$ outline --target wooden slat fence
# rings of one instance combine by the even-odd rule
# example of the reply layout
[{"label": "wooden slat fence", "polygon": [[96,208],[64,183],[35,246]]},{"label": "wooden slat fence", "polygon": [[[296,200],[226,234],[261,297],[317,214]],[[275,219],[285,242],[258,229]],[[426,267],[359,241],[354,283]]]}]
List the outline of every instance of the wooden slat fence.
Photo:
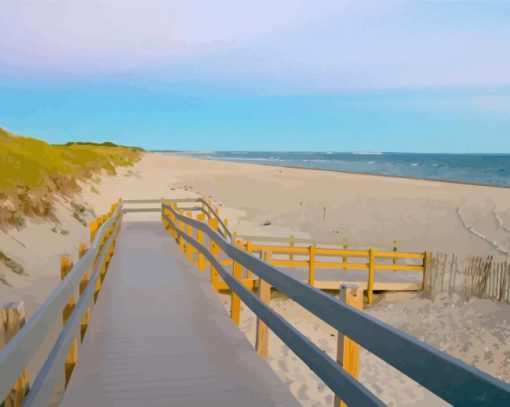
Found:
[{"label": "wooden slat fence", "polygon": [[483,257],[481,256],[469,256],[463,259],[459,259],[455,254],[437,253],[432,253],[430,259],[429,272],[425,282],[425,286],[432,297],[441,292],[456,293],[463,295],[466,299],[473,298],[486,298],[501,302],[506,302],[510,303],[510,260],[503,258],[497,258],[491,255]]}]

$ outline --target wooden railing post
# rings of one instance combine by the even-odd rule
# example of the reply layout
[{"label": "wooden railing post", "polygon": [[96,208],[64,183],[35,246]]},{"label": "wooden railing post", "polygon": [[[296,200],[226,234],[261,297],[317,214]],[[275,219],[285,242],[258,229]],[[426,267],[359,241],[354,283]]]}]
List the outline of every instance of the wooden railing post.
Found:
[{"label": "wooden railing post", "polygon": [[[70,256],[66,255],[61,255],[60,260],[60,270],[61,280],[64,280],[67,275],[72,268],[73,264]],[[75,302],[74,295],[71,295],[69,298],[67,303],[63,311],[63,320],[64,326],[67,321],[75,306]]]},{"label": "wooden railing post", "polygon": [[[20,302],[13,302],[0,305],[0,350],[10,341],[25,324],[25,311],[24,304],[21,300]],[[13,387],[5,400],[0,403],[1,407],[18,407],[22,406],[24,400],[29,390],[29,381],[28,370],[25,369]]]},{"label": "wooden railing post", "polygon": [[[105,272],[105,264],[106,260],[105,258],[105,262],[101,263],[99,269],[99,277],[96,281],[96,284],[94,296],[94,302],[96,302],[98,298],[100,290],[101,290],[102,286],[102,284]],[[107,232],[105,232],[100,243],[98,248],[98,252],[101,252],[105,244],[105,242],[107,238]],[[101,225],[103,222],[102,217],[101,217],[97,219],[101,219]],[[94,269],[97,265],[95,262],[94,267]]]},{"label": "wooden railing post", "polygon": [[[267,359],[268,353],[268,339],[269,333],[267,325],[259,318],[257,318],[256,333],[256,338],[255,347],[257,352],[263,359]],[[271,285],[259,277],[258,284],[258,297],[264,304],[268,305],[270,304],[271,290]],[[262,251],[260,254],[261,259],[267,263],[271,263],[271,252],[267,251]]]},{"label": "wooden railing post", "polygon": [[313,244],[309,246],[309,269],[308,284],[312,286],[314,285],[315,281],[315,255],[316,249],[315,244]]},{"label": "wooden railing post", "polygon": [[[78,340],[74,339],[66,359],[65,364],[65,388],[68,385],[72,372],[77,361],[78,351]],[[73,266],[70,256],[62,255],[60,261],[60,265],[61,279],[63,280],[71,270]],[[63,325],[65,326],[70,316],[74,309],[75,305],[75,299],[73,294],[69,299],[63,311]]]},{"label": "wooden railing post", "polygon": [[[203,272],[205,271],[205,260],[204,255],[200,252],[202,251],[198,251],[197,266],[200,271]],[[204,242],[204,238],[203,231],[199,229],[197,229],[197,240],[202,246]],[[201,222],[205,222],[205,215],[206,214],[202,213],[197,215],[197,220]]]},{"label": "wooden railing post", "polygon": [[92,242],[93,241],[98,229],[98,224],[97,219],[95,220],[90,222],[89,225],[90,242]]},{"label": "wooden railing post", "polygon": [[[90,308],[87,308],[84,315],[81,325],[81,341],[83,342],[84,337],[90,321]],[[84,275],[80,283],[79,288],[79,293],[81,297],[86,288],[88,284],[89,280],[89,272],[84,274]],[[88,249],[87,245],[85,243],[81,243],[79,247],[79,257],[82,258],[86,253]]]},{"label": "wooden railing post", "polygon": [[[104,269],[103,280],[104,280],[106,272],[108,271],[109,265],[113,256],[114,245],[113,241],[107,249],[107,253],[106,253]],[[114,229],[114,225],[112,224],[108,229],[105,236],[104,244],[106,245],[106,243],[109,238],[113,233]]]},{"label": "wooden railing post", "polygon": [[[239,296],[233,291],[235,290],[231,290],[231,316],[232,320],[235,325],[239,326],[240,320],[240,314],[241,302]],[[239,262],[233,261],[233,268],[232,273],[234,278],[241,282],[242,280],[242,266]],[[242,248],[242,243],[239,241],[234,242],[238,248]]]},{"label": "wooden railing post", "polygon": [[[180,235],[179,238],[179,242],[180,250],[183,252],[185,252],[185,240]],[[184,222],[182,221],[178,221],[179,229],[180,231],[184,232]],[[180,209],[178,211],[180,215],[183,215],[183,211],[184,210]]]},{"label": "wooden railing post", "polygon": [[[186,253],[189,261],[193,263],[193,255],[194,249],[192,245],[187,243],[186,248]],[[193,229],[191,225],[187,223],[186,228],[186,233],[191,237],[193,237]],[[192,213],[190,212],[186,212],[186,215],[188,218],[192,218]]]},{"label": "wooden railing post", "polygon": [[424,251],[423,267],[423,271],[422,290],[426,290],[429,289],[430,283],[430,271],[431,253],[427,250],[425,253]]},{"label": "wooden railing post", "polygon": [[[107,251],[103,264],[101,265],[100,272],[100,276],[101,288],[105,277],[109,261],[109,254]],[[101,243],[101,247],[102,249],[106,249],[106,243],[109,237],[111,232],[110,229],[107,229],[104,235]],[[109,247],[107,250],[109,251]]]},{"label": "wooden railing post", "polygon": [[[247,241],[245,245],[245,248],[246,252],[251,254],[252,252],[252,250],[251,245],[252,245],[251,241]],[[246,272],[246,279],[251,279],[251,272],[247,267]]]},{"label": "wooden railing post", "polygon": [[372,304],[373,302],[373,292],[375,268],[375,254],[374,250],[370,248],[368,252],[369,252],[368,274],[367,290],[368,300],[368,304]]},{"label": "wooden railing post", "polygon": [[[219,291],[219,279],[218,272],[211,263],[210,270],[210,275],[211,283],[215,291]],[[210,250],[213,255],[217,258],[219,257],[220,249],[212,239],[210,239]],[[209,226],[215,231],[219,230],[218,229],[218,219],[214,218],[210,218],[208,221]]]},{"label": "wooden railing post", "polygon": [[[174,239],[174,240],[178,241],[178,235],[176,230],[177,226],[176,218],[174,212],[170,210],[167,210],[167,213],[170,218],[175,226],[171,226],[169,222],[169,228],[171,235]],[[170,202],[170,206],[175,210],[176,210],[176,205],[174,202]]]},{"label": "wooden railing post", "polygon": [[[359,362],[360,346],[355,342],[343,335],[344,334],[338,330],[337,337],[337,363],[348,373],[354,378],[357,379],[359,374]],[[363,309],[363,290],[354,284],[342,284],[340,287],[340,300],[353,307],[359,309]],[[335,394],[334,407],[345,407],[346,403],[342,402],[339,396]]]},{"label": "wooden railing post", "polygon": [[213,213],[212,212],[212,200],[210,196],[207,200],[208,204],[208,208],[207,208],[209,215],[209,217],[212,217]]}]

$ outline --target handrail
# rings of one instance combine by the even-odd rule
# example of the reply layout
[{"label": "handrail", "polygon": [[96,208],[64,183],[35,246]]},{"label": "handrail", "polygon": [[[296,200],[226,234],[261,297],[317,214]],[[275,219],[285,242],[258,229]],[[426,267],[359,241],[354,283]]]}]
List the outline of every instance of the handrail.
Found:
[{"label": "handrail", "polygon": [[[170,199],[163,198],[160,198],[156,199],[124,199],[121,201],[125,204],[133,204],[152,203],[159,203],[161,204],[162,202],[169,201]],[[189,202],[196,202],[198,198],[175,198],[170,201],[176,202],[180,202],[184,203]]]},{"label": "handrail", "polygon": [[[171,206],[162,203],[163,219],[172,224],[177,233],[196,247],[212,262],[214,257],[209,251],[184,232],[175,227],[175,223],[164,212],[168,209],[176,219],[202,231],[232,259],[248,269],[327,323],[366,349],[440,397],[453,405],[475,406],[484,405],[502,405],[510,399],[510,385],[487,374],[421,341],[345,304],[313,287],[309,286],[234,246],[204,223],[179,214]],[[251,299],[216,260],[214,266],[238,296]],[[330,386],[331,377],[324,373],[322,364],[316,371],[317,366],[308,365]],[[247,305],[274,330],[266,316],[248,300]],[[349,393],[338,394],[348,403]],[[289,347],[298,345],[286,343]]]},{"label": "handrail", "polygon": [[[208,211],[201,207],[182,208],[187,211],[195,211],[199,210],[205,213],[210,218],[212,214],[217,220],[222,229],[221,233],[232,242],[233,236],[230,231],[216,211],[206,200],[201,197],[197,198],[174,198],[168,199],[164,198],[154,199],[129,199],[123,200],[123,204],[129,204],[162,203],[166,202],[185,203],[200,203],[208,209]],[[123,210],[127,213],[130,212],[160,212],[160,208],[137,208],[127,208]]]},{"label": "handrail", "polygon": [[67,321],[48,357],[45,362],[23,404],[24,407],[47,405],[51,398],[57,381],[61,376],[61,367],[64,363],[73,340],[80,335],[81,323],[87,309],[92,301],[97,281],[100,277],[100,270],[105,259],[108,253],[108,249],[113,242],[120,229],[121,217],[115,218],[114,233],[109,237],[100,254],[93,273],[85,290],[81,295],[71,315]]},{"label": "handrail", "polygon": [[[377,406],[385,406],[379,399],[328,357],[324,355],[323,351],[283,318],[262,302],[251,292],[229,274],[212,254],[207,249],[186,233],[180,231],[169,217],[163,214],[163,216],[183,238],[197,249],[201,251],[231,288],[259,318],[263,320],[271,330],[285,342],[287,346],[291,349],[337,394],[342,394],[342,398],[350,405]],[[209,228],[200,228],[209,235],[208,230],[215,234],[217,238],[221,239],[226,242],[221,235],[215,233]],[[203,225],[200,221],[190,220],[189,224],[196,227],[195,223]],[[184,217],[177,214],[178,218]]]},{"label": "handrail", "polygon": [[233,239],[232,234],[225,224],[223,220],[221,218],[207,201],[202,198],[201,198],[196,202],[200,202],[204,204],[215,217],[218,221],[220,226],[222,226],[224,233],[228,236],[231,243]]},{"label": "handrail", "polygon": [[158,208],[131,208],[127,209],[123,209],[124,213],[128,213],[143,212],[160,212],[160,209]]},{"label": "handrail", "polygon": [[[236,233],[236,237],[245,241],[263,242],[286,243],[293,242],[291,243],[302,245],[307,245],[314,243],[319,246],[332,246],[345,245],[339,241],[315,241],[311,238],[304,238],[292,236],[273,236],[253,235],[249,235],[238,233]],[[393,245],[388,243],[386,244],[378,242],[377,243],[373,242],[365,242],[362,244],[355,242],[350,241],[346,241],[345,244],[351,247],[367,247],[371,246],[380,248],[383,247],[394,248],[396,241],[393,242]]]},{"label": "handrail", "polygon": [[0,352],[0,400],[4,400],[27,365],[39,350],[39,345],[47,335],[55,321],[61,318],[61,313],[69,298],[78,288],[83,277],[90,267],[104,251],[100,251],[105,234],[112,223],[122,214],[122,205],[118,205],[113,214],[99,229],[87,252],[74,266],[62,282],[54,290],[42,305],[16,335]]},{"label": "handrail", "polygon": [[[371,248],[365,250],[341,248],[319,247],[314,243],[304,246],[296,246],[294,240],[285,241],[286,245],[274,245],[270,243],[262,243],[254,244],[250,241],[243,241],[236,236],[235,240],[244,246],[245,251],[252,253],[270,252],[274,255],[270,262],[273,266],[299,268],[308,268],[308,284],[323,289],[338,289],[337,281],[315,279],[317,269],[368,270],[366,285],[369,305],[373,303],[373,294],[375,287],[375,272],[384,270],[401,271],[413,271],[422,272],[421,282],[389,282],[395,290],[422,290],[426,283],[428,256],[427,252],[419,253],[410,253],[398,252],[395,245],[392,251],[382,251]],[[399,265],[399,259],[405,260]],[[355,258],[357,262],[352,262],[352,258]],[[366,262],[360,262],[363,257]],[[380,281],[378,287],[382,286]]]}]

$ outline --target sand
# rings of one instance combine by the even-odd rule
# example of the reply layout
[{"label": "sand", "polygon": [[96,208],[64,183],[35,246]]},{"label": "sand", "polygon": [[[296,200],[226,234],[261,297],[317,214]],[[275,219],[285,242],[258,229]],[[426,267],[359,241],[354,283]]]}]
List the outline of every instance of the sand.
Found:
[{"label": "sand", "polygon": [[[396,238],[400,250],[455,253],[460,256],[493,254],[501,257],[510,252],[510,189],[366,175],[362,175],[203,160],[150,153],[133,168],[120,168],[116,177],[103,176],[100,183],[83,184],[83,192],[72,201],[83,203],[97,214],[105,213],[115,199],[174,197],[211,195],[220,207],[231,228],[239,233],[283,236],[294,235],[322,241],[341,242],[347,237],[351,247],[389,248]],[[492,374],[510,382],[510,346],[508,342],[510,306],[485,300],[466,300],[456,295],[439,294],[432,301],[421,294],[399,294],[377,296],[376,304],[366,311]],[[56,211],[60,229],[68,231],[66,235],[53,231],[56,223],[31,219],[23,229],[0,232],[0,250],[24,266],[26,274],[18,276],[0,264],[0,303],[13,300],[25,300],[28,316],[40,305],[59,281],[58,257],[66,252],[76,257],[78,243],[88,241],[88,230],[75,219],[71,199],[61,198]],[[367,352],[363,352],[360,379],[387,403],[394,405],[441,405],[436,398]],[[281,344],[272,337],[269,363],[304,406],[331,405],[329,390]],[[334,355],[335,332],[287,299],[276,299],[271,305],[292,321],[329,354]],[[254,318],[248,311],[243,311],[242,330],[252,336]],[[130,214],[130,219],[155,218],[157,214]],[[87,220],[93,217],[92,211],[82,215]]]},{"label": "sand", "polygon": [[[486,299],[472,299],[466,302],[458,295],[440,294],[432,301],[419,295],[407,293],[389,293],[380,298],[376,305],[366,310],[366,312],[500,379],[510,382],[510,322],[508,317],[510,308]],[[448,406],[448,404],[377,357],[362,349],[360,356],[360,381],[389,406]],[[295,397],[305,406],[332,406],[333,393],[274,334],[270,333],[268,362],[283,382],[288,384]],[[276,298],[271,301],[272,308],[287,319],[332,358],[336,358],[336,331],[292,301],[284,298]],[[242,306],[240,327],[253,345],[255,339],[256,317],[248,308]],[[230,309],[230,295],[222,294],[226,310]]]}]

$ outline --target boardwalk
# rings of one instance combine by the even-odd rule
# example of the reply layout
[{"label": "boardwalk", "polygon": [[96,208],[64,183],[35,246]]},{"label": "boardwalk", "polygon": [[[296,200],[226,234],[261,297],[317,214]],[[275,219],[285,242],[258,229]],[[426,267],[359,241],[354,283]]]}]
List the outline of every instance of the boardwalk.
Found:
[{"label": "boardwalk", "polygon": [[125,222],[117,244],[117,248],[101,293],[93,311],[93,317],[83,344],[79,350],[79,359],[63,400],[63,406],[199,406],[298,406],[297,402],[264,361],[260,359],[242,333],[234,326],[211,287],[207,275],[199,273],[187,261],[159,222]]}]

